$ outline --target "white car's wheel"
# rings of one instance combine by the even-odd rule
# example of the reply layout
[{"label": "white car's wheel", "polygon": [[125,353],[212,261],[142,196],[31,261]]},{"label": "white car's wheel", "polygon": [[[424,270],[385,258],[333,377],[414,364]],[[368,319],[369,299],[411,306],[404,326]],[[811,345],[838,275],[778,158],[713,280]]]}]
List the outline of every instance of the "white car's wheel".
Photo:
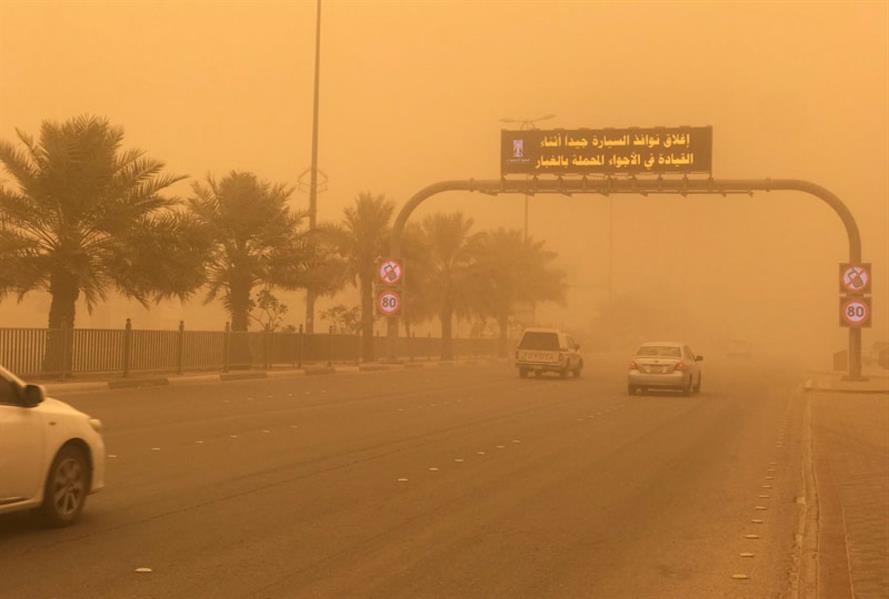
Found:
[{"label": "white car's wheel", "polygon": [[90,478],[89,464],[86,457],[81,449],[72,445],[67,445],[60,450],[50,467],[44,489],[44,497],[40,512],[44,519],[49,525],[57,527],[70,525],[78,518],[84,506],[86,498],[89,492]]}]

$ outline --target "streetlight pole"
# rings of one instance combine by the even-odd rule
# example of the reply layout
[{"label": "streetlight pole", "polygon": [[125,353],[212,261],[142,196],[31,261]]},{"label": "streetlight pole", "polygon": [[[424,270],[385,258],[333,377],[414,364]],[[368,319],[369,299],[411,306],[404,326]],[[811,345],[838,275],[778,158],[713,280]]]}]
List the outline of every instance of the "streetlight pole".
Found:
[{"label": "streetlight pole", "polygon": [[[519,130],[527,130],[536,129],[536,123],[540,121],[556,118],[554,114],[548,114],[532,119],[520,119],[502,118],[498,120],[503,123],[519,123]],[[527,241],[528,237],[529,213],[529,196],[525,193],[524,198],[524,240]]]},{"label": "streetlight pole", "polygon": [[[317,159],[318,149],[319,94],[320,68],[320,35],[321,13],[321,0],[317,0],[316,17],[316,34],[314,78],[313,124],[309,194],[309,230],[315,230],[317,222],[317,203],[318,171]],[[314,308],[316,296],[315,290],[307,287],[306,302],[306,333],[314,333]]]}]

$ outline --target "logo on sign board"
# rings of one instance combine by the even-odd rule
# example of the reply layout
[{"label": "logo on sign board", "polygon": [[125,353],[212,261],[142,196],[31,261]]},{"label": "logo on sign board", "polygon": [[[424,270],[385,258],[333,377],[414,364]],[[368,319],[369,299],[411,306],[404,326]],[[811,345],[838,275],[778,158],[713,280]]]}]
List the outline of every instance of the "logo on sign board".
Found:
[{"label": "logo on sign board", "polygon": [[395,316],[400,312],[401,306],[401,296],[396,290],[386,290],[379,293],[377,297],[376,306],[379,313],[385,316]]},{"label": "logo on sign board", "polygon": [[840,303],[840,325],[846,327],[871,327],[871,299],[868,297],[843,298]]},{"label": "logo on sign board", "polygon": [[386,285],[395,285],[401,282],[403,274],[403,269],[402,265],[398,260],[389,259],[381,262],[378,273],[380,282]]},{"label": "logo on sign board", "polygon": [[869,263],[855,264],[844,263],[840,265],[840,291],[844,293],[861,294],[866,294],[870,293],[871,285],[871,266]]},{"label": "logo on sign board", "polygon": [[513,152],[512,154],[513,158],[520,158],[524,157],[524,139],[515,139],[512,141],[513,147]]}]

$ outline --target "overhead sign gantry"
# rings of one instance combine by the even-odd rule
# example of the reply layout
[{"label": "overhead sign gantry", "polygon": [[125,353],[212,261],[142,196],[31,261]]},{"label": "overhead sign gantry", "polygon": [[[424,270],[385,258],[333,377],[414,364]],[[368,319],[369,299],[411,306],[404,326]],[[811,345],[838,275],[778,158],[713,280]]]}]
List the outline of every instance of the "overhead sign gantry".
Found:
[{"label": "overhead sign gantry", "polygon": [[[814,196],[829,205],[842,221],[848,238],[849,265],[862,265],[861,240],[857,223],[846,205],[828,189],[809,181],[793,179],[715,179],[711,176],[689,179],[688,174],[711,173],[712,127],[679,127],[679,128],[575,130],[541,130],[503,131],[501,135],[501,178],[490,180],[454,180],[438,182],[421,189],[404,205],[394,221],[389,255],[394,259],[400,258],[402,235],[408,218],[421,203],[433,195],[449,191],[479,192],[490,195],[579,194],[629,194],[646,196],[651,194],[702,195],[752,194],[756,192],[799,191]],[[843,319],[849,325],[849,380],[861,380],[861,327],[870,323],[870,298],[851,306],[850,316]],[[388,330],[390,357],[394,357],[395,342],[398,336],[398,320],[390,317]],[[511,179],[506,177],[514,173],[525,177]],[[682,177],[663,177],[672,173]]]}]

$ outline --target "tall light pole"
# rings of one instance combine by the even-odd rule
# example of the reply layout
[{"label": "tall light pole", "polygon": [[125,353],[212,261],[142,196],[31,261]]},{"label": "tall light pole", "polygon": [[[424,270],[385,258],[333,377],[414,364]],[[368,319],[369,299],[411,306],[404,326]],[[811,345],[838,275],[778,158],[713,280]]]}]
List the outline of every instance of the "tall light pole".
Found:
[{"label": "tall light pole", "polygon": [[[548,114],[532,119],[520,119],[502,118],[498,120],[503,123],[519,123],[519,130],[525,130],[536,129],[536,123],[540,121],[556,118],[554,114]],[[524,194],[524,238],[527,242],[528,236],[528,195]]]},{"label": "tall light pole", "polygon": [[[320,60],[320,35],[321,13],[321,0],[317,0],[316,17],[316,35],[314,77],[313,123],[309,194],[309,226],[311,231],[316,228],[317,220],[318,164],[317,166],[318,142],[319,100]],[[308,287],[306,298],[306,313],[305,324],[307,333],[314,333],[314,309],[316,294],[314,289]]]}]

